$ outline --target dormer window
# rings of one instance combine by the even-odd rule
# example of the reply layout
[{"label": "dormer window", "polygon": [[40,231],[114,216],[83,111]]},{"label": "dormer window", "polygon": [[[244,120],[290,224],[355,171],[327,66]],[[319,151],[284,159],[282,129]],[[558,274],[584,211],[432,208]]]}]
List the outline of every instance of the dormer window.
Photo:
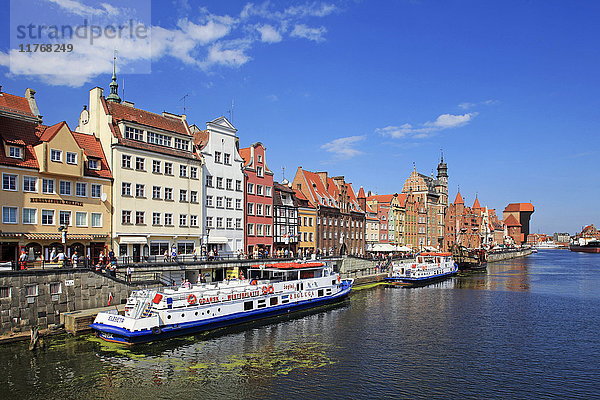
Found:
[{"label": "dormer window", "polygon": [[128,139],[143,141],[143,132],[142,130],[131,127],[125,127],[125,137]]},{"label": "dormer window", "polygon": [[21,147],[15,146],[9,146],[8,156],[12,158],[17,158],[22,159],[23,157],[23,150]]},{"label": "dormer window", "polygon": [[51,153],[50,155],[51,161],[58,162],[62,162],[62,151],[60,150],[55,149],[51,149]]},{"label": "dormer window", "polygon": [[92,170],[98,170],[100,169],[100,165],[99,160],[95,159],[89,159],[88,162],[88,168]]},{"label": "dormer window", "polygon": [[189,151],[189,141],[187,140],[182,139],[178,138],[175,138],[174,143],[176,149],[185,150],[185,151]]},{"label": "dormer window", "polygon": [[76,165],[77,163],[77,154],[72,152],[67,152],[66,155],[66,160],[67,164],[71,164]]}]

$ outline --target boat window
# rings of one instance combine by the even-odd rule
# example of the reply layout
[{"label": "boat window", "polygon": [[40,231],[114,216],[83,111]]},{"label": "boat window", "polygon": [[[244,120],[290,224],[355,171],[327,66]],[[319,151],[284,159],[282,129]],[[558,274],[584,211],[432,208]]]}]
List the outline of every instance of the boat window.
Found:
[{"label": "boat window", "polygon": [[326,289],[326,293],[327,295],[331,295],[332,291],[331,289]]},{"label": "boat window", "polygon": [[258,308],[265,308],[266,306],[266,300],[264,299],[260,299],[262,300],[258,300],[257,307]]},{"label": "boat window", "polygon": [[254,308],[253,305],[253,301],[248,301],[244,302],[244,309],[245,311],[252,310]]},{"label": "boat window", "polygon": [[271,297],[270,300],[270,306],[274,306],[278,304],[278,297]]},{"label": "boat window", "polygon": [[321,297],[324,295],[324,291],[323,289],[319,289],[318,292],[318,296]]},{"label": "boat window", "polygon": [[336,284],[336,280],[335,279],[331,281],[331,284],[334,285]]}]

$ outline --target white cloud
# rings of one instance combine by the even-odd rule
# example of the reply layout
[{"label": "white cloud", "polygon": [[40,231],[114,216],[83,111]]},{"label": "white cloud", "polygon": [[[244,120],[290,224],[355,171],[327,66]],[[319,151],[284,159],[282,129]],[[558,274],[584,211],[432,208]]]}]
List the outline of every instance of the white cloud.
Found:
[{"label": "white cloud", "polygon": [[75,14],[80,16],[103,15],[118,15],[119,9],[106,3],[100,4],[102,8],[100,9],[96,8],[83,4],[79,1],[75,0],[46,0],[57,5],[64,10],[70,13]]},{"label": "white cloud", "polygon": [[261,42],[274,43],[282,41],[282,36],[272,25],[265,24],[256,28],[261,35]]},{"label": "white cloud", "polygon": [[336,158],[341,159],[348,159],[356,156],[362,154],[362,152],[354,147],[357,143],[364,140],[367,137],[363,135],[361,136],[351,136],[347,137],[339,138],[327,143],[323,144],[321,148],[328,152],[332,153]]},{"label": "white cloud", "polygon": [[327,32],[326,28],[322,27],[316,28],[312,28],[306,25],[302,24],[296,24],[291,34],[292,37],[304,38],[313,41],[319,42],[325,40],[323,36]]},{"label": "white cloud", "polygon": [[382,128],[378,128],[374,131],[384,136],[388,136],[394,138],[400,138],[421,139],[429,137],[435,133],[443,130],[462,126],[467,124],[479,114],[474,112],[461,115],[443,114],[437,117],[435,121],[429,121],[419,125],[416,127],[408,123],[403,124],[399,126],[389,126]]},{"label": "white cloud", "polygon": [[468,110],[476,107],[480,105],[493,105],[498,103],[498,101],[496,100],[490,99],[488,100],[487,100],[475,103],[469,102],[464,102],[459,104],[458,107],[464,110]]},{"label": "white cloud", "polygon": [[[7,52],[0,51],[0,65],[9,67],[11,76],[28,75],[49,84],[78,87],[89,83],[99,75],[112,72],[112,51],[118,50],[118,70],[129,73],[150,72],[150,64],[170,56],[187,65],[207,71],[214,67],[236,68],[252,60],[251,51],[255,42],[276,43],[294,37],[317,42],[322,41],[327,30],[323,27],[312,27],[298,22],[312,18],[322,18],[336,11],[336,7],[330,3],[311,2],[277,10],[279,3],[265,2],[259,4],[247,3],[236,17],[212,14],[204,7],[197,8],[192,12],[188,0],[173,0],[184,12],[185,17],[178,20],[175,26],[149,26],[150,36],[144,39],[138,38],[109,39],[105,37],[96,39],[92,46],[84,39],[70,39],[74,49],[71,53],[21,53],[15,50]],[[131,11],[105,3],[91,7],[82,0],[46,0],[50,5],[59,7],[66,13],[84,16],[97,16],[100,20],[111,16],[111,24],[117,24],[132,17]],[[140,68],[143,63],[147,70]]]},{"label": "white cloud", "polygon": [[265,97],[270,101],[275,102],[279,100],[278,96],[274,94],[270,94]]}]

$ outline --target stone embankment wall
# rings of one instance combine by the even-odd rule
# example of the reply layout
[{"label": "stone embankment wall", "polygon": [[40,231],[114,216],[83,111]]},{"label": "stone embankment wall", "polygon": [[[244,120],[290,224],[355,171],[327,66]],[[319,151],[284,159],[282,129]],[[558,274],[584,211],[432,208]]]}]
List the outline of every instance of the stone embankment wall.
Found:
[{"label": "stone embankment wall", "polygon": [[522,250],[510,250],[502,252],[494,253],[489,253],[487,259],[488,257],[488,263],[491,263],[499,261],[526,256],[532,254],[532,249],[524,249]]},{"label": "stone embankment wall", "polygon": [[107,306],[110,293],[113,297],[111,304],[119,304],[125,302],[131,289],[140,287],[129,287],[123,283],[98,273],[87,270],[72,270],[20,271],[0,274],[0,334],[28,331],[30,327],[37,326],[42,330],[52,324],[58,324],[60,313]]}]

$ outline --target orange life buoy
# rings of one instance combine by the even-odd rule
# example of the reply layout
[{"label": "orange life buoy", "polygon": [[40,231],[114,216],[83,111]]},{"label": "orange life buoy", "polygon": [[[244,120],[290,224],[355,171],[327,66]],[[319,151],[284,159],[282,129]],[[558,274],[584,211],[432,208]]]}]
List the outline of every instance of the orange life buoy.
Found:
[{"label": "orange life buoy", "polygon": [[190,294],[187,298],[187,303],[191,305],[196,304],[197,300],[197,298],[194,294]]},{"label": "orange life buoy", "polygon": [[263,286],[262,289],[262,293],[263,295],[268,293],[268,288],[267,286]]},{"label": "orange life buoy", "polygon": [[268,288],[268,292],[269,294],[273,294],[274,292],[274,288],[271,284]]},{"label": "orange life buoy", "polygon": [[339,275],[338,274],[337,278],[338,284],[341,280],[341,276]]}]

